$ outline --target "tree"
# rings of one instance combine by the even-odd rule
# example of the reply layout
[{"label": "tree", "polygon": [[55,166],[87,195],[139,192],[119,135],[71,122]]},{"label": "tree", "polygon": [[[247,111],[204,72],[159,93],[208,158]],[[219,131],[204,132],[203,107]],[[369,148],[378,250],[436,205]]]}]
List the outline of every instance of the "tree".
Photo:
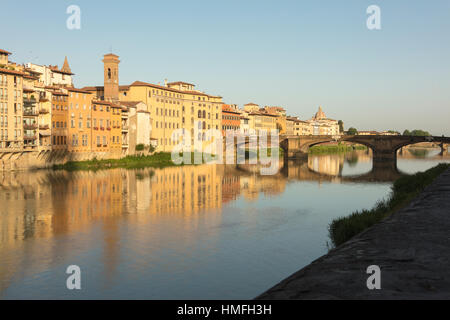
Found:
[{"label": "tree", "polygon": [[344,131],[344,124],[342,120],[339,120],[338,123],[340,131],[340,133],[343,133]]},{"label": "tree", "polygon": [[426,131],[419,129],[414,129],[416,130],[408,131],[410,130],[405,130],[403,133],[404,136],[431,136],[431,134],[427,131]]},{"label": "tree", "polygon": [[357,135],[358,133],[357,129],[353,127],[352,127],[348,129],[348,134],[351,135]]},{"label": "tree", "polygon": [[431,136],[429,132],[423,130],[417,129],[415,131],[414,129],[411,133],[412,136]]}]

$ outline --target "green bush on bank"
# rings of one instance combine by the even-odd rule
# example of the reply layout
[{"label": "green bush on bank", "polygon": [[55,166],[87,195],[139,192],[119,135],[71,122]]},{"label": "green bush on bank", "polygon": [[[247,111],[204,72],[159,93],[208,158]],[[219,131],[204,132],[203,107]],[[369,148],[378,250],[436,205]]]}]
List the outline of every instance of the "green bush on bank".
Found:
[{"label": "green bush on bank", "polygon": [[370,210],[357,211],[346,217],[343,217],[333,220],[329,227],[329,235],[334,246],[338,246],[349,240],[356,235],[387,217],[394,212],[405,206],[430,184],[441,174],[445,171],[450,168],[450,164],[439,164],[439,165],[424,172],[420,172],[413,175],[404,176],[395,181],[391,189],[391,193],[388,199],[380,201]]},{"label": "green bush on bank", "polygon": [[108,159],[100,160],[96,159],[85,161],[73,161],[60,165],[56,165],[52,168],[56,170],[61,170],[61,169],[70,171],[81,170],[96,170],[112,168],[142,168],[149,167],[162,168],[175,165],[172,161],[171,157],[171,153],[164,152],[160,152],[149,156],[129,156],[119,159]]},{"label": "green bush on bank", "polygon": [[350,145],[341,144],[337,145],[324,145],[314,146],[309,149],[309,153],[312,154],[333,153],[342,153],[349,152],[355,150],[367,150],[367,147],[362,145]]}]

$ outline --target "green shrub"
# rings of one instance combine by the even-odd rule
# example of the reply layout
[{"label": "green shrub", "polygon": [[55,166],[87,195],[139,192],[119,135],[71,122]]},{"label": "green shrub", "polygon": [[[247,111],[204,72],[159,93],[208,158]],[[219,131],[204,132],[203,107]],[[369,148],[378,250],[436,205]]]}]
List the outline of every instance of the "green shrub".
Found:
[{"label": "green shrub", "polygon": [[441,174],[445,171],[450,168],[450,164],[439,164],[439,165],[424,172],[420,172],[413,175],[403,176],[394,182],[389,197],[385,200],[379,201],[372,209],[368,210],[357,211],[348,216],[335,219],[329,226],[329,235],[334,246],[338,246],[349,240],[353,237],[358,234],[387,217],[394,212],[405,206],[437,178]]}]

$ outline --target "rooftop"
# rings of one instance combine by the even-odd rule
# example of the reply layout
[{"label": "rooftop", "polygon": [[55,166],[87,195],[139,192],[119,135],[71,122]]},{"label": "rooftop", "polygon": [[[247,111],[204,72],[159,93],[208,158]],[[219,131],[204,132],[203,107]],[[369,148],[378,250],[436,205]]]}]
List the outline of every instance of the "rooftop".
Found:
[{"label": "rooftop", "polygon": [[12,53],[2,49],[0,49],[0,54],[2,54],[11,55]]}]

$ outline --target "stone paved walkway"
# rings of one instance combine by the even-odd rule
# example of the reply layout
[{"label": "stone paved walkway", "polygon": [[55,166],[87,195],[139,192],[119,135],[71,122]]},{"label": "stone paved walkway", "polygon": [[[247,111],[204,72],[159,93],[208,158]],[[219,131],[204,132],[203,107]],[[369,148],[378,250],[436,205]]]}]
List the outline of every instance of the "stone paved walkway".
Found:
[{"label": "stone paved walkway", "polygon": [[[439,177],[415,200],[408,206],[394,214],[389,218],[365,231],[348,242],[330,252],[261,295],[256,299],[450,299],[450,169]],[[378,265],[381,269],[381,290],[368,290],[366,283],[369,276],[366,272],[369,265]]]}]

